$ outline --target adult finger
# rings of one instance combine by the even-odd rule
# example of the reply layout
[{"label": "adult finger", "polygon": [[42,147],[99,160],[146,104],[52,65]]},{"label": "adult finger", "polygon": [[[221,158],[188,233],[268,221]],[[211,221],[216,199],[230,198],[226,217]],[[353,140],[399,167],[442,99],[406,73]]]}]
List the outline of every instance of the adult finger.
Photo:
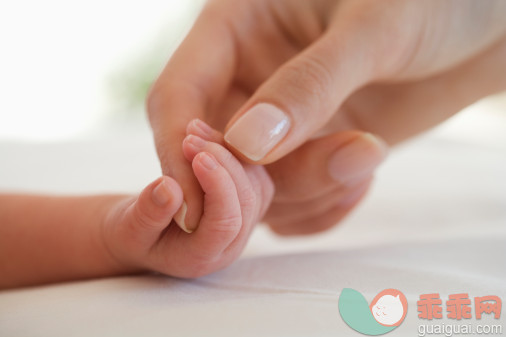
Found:
[{"label": "adult finger", "polygon": [[318,215],[323,214],[336,207],[339,205],[343,206],[344,204],[349,203],[358,188],[369,186],[372,180],[372,175],[371,175],[355,185],[343,188],[340,187],[328,193],[312,199],[303,201],[287,203],[273,203],[265,219],[266,222],[273,226],[283,223],[295,223],[300,221],[300,219],[312,218]]},{"label": "adult finger", "polygon": [[428,129],[459,112],[467,106],[486,96],[503,91],[506,87],[506,66],[497,66],[506,62],[506,35],[505,38],[480,55],[445,72],[432,77],[410,82],[383,84],[373,84],[357,91],[346,102],[326,127],[328,133],[334,133],[339,130],[354,129],[364,130],[379,135],[390,144],[395,144]]},{"label": "adult finger", "polygon": [[182,153],[181,144],[185,136],[186,127],[189,121],[195,118],[202,118],[206,110],[216,102],[228,89],[235,67],[234,39],[229,27],[226,12],[214,10],[211,6],[206,6],[191,31],[173,55],[148,95],[147,108],[150,123],[153,130],[155,142],[163,173],[174,177],[182,187],[185,201],[178,215],[175,219],[184,230],[193,230],[199,222],[202,210],[202,192],[197,181],[193,175],[191,166],[184,158]]},{"label": "adult finger", "polygon": [[308,142],[292,153],[272,164],[266,166],[275,184],[276,192],[274,201],[278,203],[291,203],[311,200],[328,193],[339,188],[346,188],[370,175],[385,158],[388,150],[384,141],[374,135],[358,131],[346,131],[316,139]]},{"label": "adult finger", "polygon": [[340,203],[318,214],[310,214],[306,216],[302,216],[295,221],[291,219],[268,222],[271,229],[276,233],[280,235],[304,235],[318,233],[330,229],[336,225],[347,215],[353,210],[366,194],[371,181],[367,181],[362,184],[357,185],[348,195],[346,198],[342,199]]},{"label": "adult finger", "polygon": [[[354,91],[365,84],[386,74],[390,69],[391,59],[397,57],[388,52],[388,62],[382,63],[384,58],[372,57],[387,49],[385,38],[379,38],[379,32],[369,31],[363,32],[359,24],[350,25],[344,19],[342,26],[328,31],[300,54],[281,67],[262,85],[229,122],[226,129],[225,140],[235,152],[245,160],[259,164],[273,163],[305,142],[327,123],[344,100]],[[356,39],[360,34],[365,34],[366,38]]]}]

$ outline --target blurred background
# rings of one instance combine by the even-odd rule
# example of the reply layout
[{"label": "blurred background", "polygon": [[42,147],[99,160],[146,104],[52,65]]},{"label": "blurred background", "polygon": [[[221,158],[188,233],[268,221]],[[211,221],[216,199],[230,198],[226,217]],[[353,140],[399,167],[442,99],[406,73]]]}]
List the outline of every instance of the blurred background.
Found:
[{"label": "blurred background", "polygon": [[192,24],[204,1],[200,0],[181,1],[173,0],[121,1],[117,0],[77,2],[57,0],[44,1],[23,0],[19,1],[4,1],[0,3],[0,41],[1,45],[0,66],[0,139],[42,142],[57,141],[90,136],[128,119],[142,117],[144,97],[151,83]]},{"label": "blurred background", "polygon": [[[193,23],[205,0],[193,0],[185,1],[171,0],[121,1],[117,0],[80,2],[20,0],[0,2],[0,41],[1,45],[0,66],[0,139],[36,142],[50,142],[92,137],[102,133],[114,132],[121,124],[139,121],[143,124],[144,112],[144,98],[150,85]],[[498,135],[504,135],[506,98],[493,100],[467,110],[480,112],[463,114],[444,129],[453,135],[468,138],[494,138]]]},{"label": "blurred background", "polygon": [[[84,2],[19,0],[0,2],[0,189],[64,192],[136,191],[160,172],[144,109],[144,99],[151,84],[191,26],[203,5],[205,0],[88,1]],[[498,95],[479,102],[430,132],[430,136],[461,142],[503,148],[506,143],[506,95]]]}]

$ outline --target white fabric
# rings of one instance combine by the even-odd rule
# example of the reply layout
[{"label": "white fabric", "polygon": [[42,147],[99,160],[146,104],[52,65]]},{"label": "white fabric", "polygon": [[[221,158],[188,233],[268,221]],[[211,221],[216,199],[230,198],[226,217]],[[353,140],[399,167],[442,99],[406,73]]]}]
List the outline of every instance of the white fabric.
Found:
[{"label": "white fabric", "polygon": [[[5,291],[0,292],[0,336],[361,336],[343,323],[338,310],[338,296],[345,286],[361,291],[369,302],[384,288],[397,288],[407,296],[409,307],[405,322],[388,336],[416,336],[419,324],[428,323],[418,319],[416,302],[421,294],[439,292],[444,303],[450,294],[467,293],[471,296],[498,295],[506,302],[506,142],[465,142],[436,132],[397,148],[378,173],[377,182],[366,202],[336,229],[321,235],[288,239],[274,236],[264,227],[257,228],[243,256],[229,268],[197,280],[182,280],[156,275],[112,278]],[[108,138],[96,143],[30,145],[1,143],[0,190],[11,189],[60,192],[136,191],[158,175],[159,171],[148,131]],[[505,332],[505,307],[499,321],[484,319],[482,323],[501,324]]]}]

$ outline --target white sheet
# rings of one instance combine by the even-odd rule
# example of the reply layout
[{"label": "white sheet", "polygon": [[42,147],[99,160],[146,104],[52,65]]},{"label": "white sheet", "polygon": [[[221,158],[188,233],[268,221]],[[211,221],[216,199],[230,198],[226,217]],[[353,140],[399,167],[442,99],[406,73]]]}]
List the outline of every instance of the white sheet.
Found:
[{"label": "white sheet", "polygon": [[[439,292],[444,302],[450,294],[465,292],[471,296],[498,295],[506,302],[506,154],[506,143],[465,143],[436,133],[421,138],[396,150],[378,174],[377,183],[367,201],[340,226],[325,234],[305,238],[285,239],[274,236],[264,227],[257,228],[243,257],[228,269],[197,280],[189,281],[154,275],[104,279],[0,292],[0,336],[355,336],[360,336],[341,321],[337,305],[340,292],[346,286],[361,291],[369,301],[384,288],[398,288],[408,297],[409,307],[405,322],[388,336],[416,336],[419,324],[428,323],[418,319],[416,302],[421,294]],[[146,132],[144,136],[104,139],[99,147],[89,143],[30,146],[0,143],[2,158],[0,189],[28,189],[37,191],[78,192],[119,190],[135,191],[158,174],[155,155]],[[484,319],[482,323],[502,324],[505,333],[505,312],[499,321]],[[474,318],[467,323],[479,323]],[[139,159],[132,163],[132,155]]]},{"label": "white sheet", "polygon": [[[339,315],[338,299],[341,288],[348,287],[360,290],[369,301],[382,289],[393,287],[402,290],[408,300],[408,313],[404,322],[391,336],[415,336],[422,321],[417,318],[416,302],[420,294],[439,292],[443,300],[450,294],[466,292],[471,296],[498,295],[504,299],[506,295],[506,273],[504,265],[500,266],[496,256],[506,256],[506,240],[502,239],[462,240],[423,244],[390,245],[367,248],[245,258],[224,271],[193,281],[185,281],[159,276],[129,277],[83,282],[8,292],[1,295],[0,325],[3,336],[360,336],[344,324]],[[484,319],[482,323],[495,321]],[[501,324],[505,323],[503,314]]]}]

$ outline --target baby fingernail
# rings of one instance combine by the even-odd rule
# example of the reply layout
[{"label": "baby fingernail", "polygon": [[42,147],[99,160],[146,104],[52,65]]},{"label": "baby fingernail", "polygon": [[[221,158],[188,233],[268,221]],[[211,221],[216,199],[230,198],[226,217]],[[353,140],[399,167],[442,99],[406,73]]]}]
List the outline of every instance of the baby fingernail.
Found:
[{"label": "baby fingernail", "polygon": [[205,153],[201,153],[199,159],[200,159],[200,163],[207,169],[209,170],[213,170],[217,168],[218,167],[218,163],[216,161],[212,156],[207,153],[203,152]]},{"label": "baby fingernail", "polygon": [[283,111],[271,104],[265,103],[261,103],[256,105],[248,111],[236,121],[225,135],[225,141],[251,160],[256,161],[260,160],[276,146],[285,136],[289,130],[290,126],[290,119]]},{"label": "baby fingernail", "polygon": [[193,135],[190,135],[186,137],[186,141],[197,151],[200,151],[205,147],[207,142],[203,139],[197,136]]},{"label": "baby fingernail", "polygon": [[201,120],[199,119],[195,119],[191,122],[193,123],[193,127],[201,132],[202,135],[212,136],[214,131],[210,126]]},{"label": "baby fingernail", "polygon": [[384,160],[387,154],[387,145],[379,138],[369,133],[365,133],[339,149],[330,157],[328,164],[329,174],[333,179],[342,183],[349,183],[355,181],[368,175]]},{"label": "baby fingernail", "polygon": [[152,196],[153,200],[158,206],[162,207],[166,205],[168,205],[167,204],[171,198],[171,194],[169,189],[167,185],[165,184],[165,180],[162,178],[160,182],[158,184],[152,191]]},{"label": "baby fingernail", "polygon": [[187,206],[186,202],[183,201],[183,202],[180,208],[176,213],[173,218],[180,228],[187,233],[191,233],[193,230],[188,229],[187,225],[186,227],[185,219],[187,211]]}]

